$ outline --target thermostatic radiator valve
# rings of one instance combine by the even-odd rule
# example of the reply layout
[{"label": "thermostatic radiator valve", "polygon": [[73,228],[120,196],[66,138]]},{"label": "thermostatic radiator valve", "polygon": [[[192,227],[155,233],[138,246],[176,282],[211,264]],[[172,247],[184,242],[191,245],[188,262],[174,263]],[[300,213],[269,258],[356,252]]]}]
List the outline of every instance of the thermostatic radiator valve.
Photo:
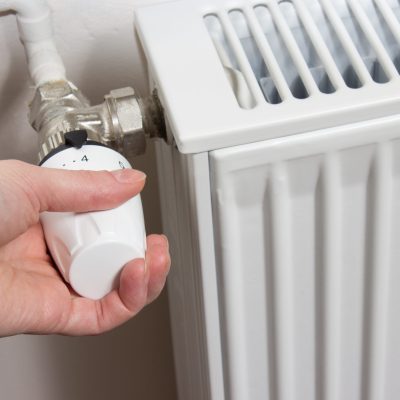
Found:
[{"label": "thermostatic radiator valve", "polygon": [[[132,88],[112,90],[101,105],[91,106],[83,94],[72,83],[65,81],[54,81],[45,83],[37,88],[31,105],[30,118],[32,125],[39,135],[40,141],[39,159],[41,167],[75,170],[114,170],[132,167],[121,152],[128,156],[134,156],[145,152],[145,135],[154,136],[163,130],[163,116],[154,110],[158,107],[158,101],[154,93],[146,102],[139,99]],[[97,299],[102,297],[113,289],[117,284],[119,273],[128,260],[145,257],[146,238],[141,200],[139,194],[113,210],[84,213],[47,212],[41,213],[41,220],[48,246],[54,260],[62,274],[76,292],[88,298]],[[144,116],[147,108],[152,117],[146,120]]]}]

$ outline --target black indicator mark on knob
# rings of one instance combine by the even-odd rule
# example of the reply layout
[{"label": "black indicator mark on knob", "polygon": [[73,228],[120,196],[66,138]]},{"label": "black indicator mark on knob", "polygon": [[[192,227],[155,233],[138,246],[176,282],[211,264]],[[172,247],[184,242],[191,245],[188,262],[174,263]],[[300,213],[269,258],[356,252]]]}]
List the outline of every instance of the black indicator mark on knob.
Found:
[{"label": "black indicator mark on knob", "polygon": [[[92,140],[88,139],[86,131],[82,130],[83,131],[72,131],[63,134],[65,143],[60,145],[52,150],[40,161],[39,166],[43,165],[46,161],[55,155],[62,151],[74,148],[80,149],[84,146],[98,146],[108,148],[107,146],[99,142]],[[81,161],[89,161],[86,155],[86,159],[81,159]],[[62,167],[67,167],[67,165],[63,163]]]},{"label": "black indicator mark on knob", "polygon": [[71,147],[73,147],[79,149],[87,142],[88,136],[86,130],[76,130],[78,131],[73,131],[65,133],[64,135],[65,145]]}]

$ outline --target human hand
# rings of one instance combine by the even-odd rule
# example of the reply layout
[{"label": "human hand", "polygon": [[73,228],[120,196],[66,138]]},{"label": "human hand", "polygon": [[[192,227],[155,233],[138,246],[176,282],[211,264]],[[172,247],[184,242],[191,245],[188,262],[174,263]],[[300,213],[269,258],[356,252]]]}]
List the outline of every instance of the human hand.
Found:
[{"label": "human hand", "polygon": [[[147,239],[146,260],[134,260],[125,265],[121,273],[119,287],[100,300],[92,300],[80,297],[64,282],[49,255],[47,249],[42,228],[39,221],[39,214],[43,211],[67,211],[82,212],[109,209],[121,204],[141,191],[145,182],[145,175],[137,171],[127,169],[113,172],[99,171],[65,171],[38,167],[17,161],[0,161],[0,337],[21,333],[38,333],[43,334],[56,333],[68,335],[89,335],[98,334],[112,329],[128,320],[159,295],[164,285],[169,270],[170,262],[167,238],[161,235],[150,235]],[[83,194],[76,197],[78,191]],[[79,191],[83,186],[86,191]]]}]

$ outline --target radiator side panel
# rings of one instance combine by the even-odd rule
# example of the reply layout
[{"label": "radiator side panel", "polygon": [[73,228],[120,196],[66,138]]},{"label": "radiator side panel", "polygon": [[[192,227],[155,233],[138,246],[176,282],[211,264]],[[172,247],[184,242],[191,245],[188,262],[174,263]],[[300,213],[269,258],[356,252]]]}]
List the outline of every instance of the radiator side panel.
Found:
[{"label": "radiator side panel", "polygon": [[224,381],[222,377],[222,366],[219,324],[219,316],[211,205],[208,153],[186,156],[181,154],[173,147],[160,142],[156,146],[157,160],[164,231],[169,238],[172,261],[171,271],[168,280],[168,289],[175,364],[177,375],[177,385],[180,400],[224,400]]},{"label": "radiator side panel", "polygon": [[400,118],[393,117],[363,123],[211,152],[210,160],[216,252],[221,310],[223,354],[227,397],[232,400],[396,400],[400,391],[398,373],[400,366],[400,290],[400,255],[399,251],[400,225]]}]

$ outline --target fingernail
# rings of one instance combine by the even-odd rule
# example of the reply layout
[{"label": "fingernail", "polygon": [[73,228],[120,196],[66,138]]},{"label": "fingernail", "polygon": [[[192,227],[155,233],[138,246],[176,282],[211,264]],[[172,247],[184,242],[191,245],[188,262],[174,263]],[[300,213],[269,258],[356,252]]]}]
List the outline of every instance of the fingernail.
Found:
[{"label": "fingernail", "polygon": [[169,242],[167,236],[163,234],[161,234],[161,238],[162,236],[164,240],[167,247],[168,249],[169,247]]},{"label": "fingernail", "polygon": [[146,175],[142,172],[137,170],[129,169],[123,169],[121,170],[111,171],[112,174],[118,183],[135,183],[143,181],[146,179]]}]

